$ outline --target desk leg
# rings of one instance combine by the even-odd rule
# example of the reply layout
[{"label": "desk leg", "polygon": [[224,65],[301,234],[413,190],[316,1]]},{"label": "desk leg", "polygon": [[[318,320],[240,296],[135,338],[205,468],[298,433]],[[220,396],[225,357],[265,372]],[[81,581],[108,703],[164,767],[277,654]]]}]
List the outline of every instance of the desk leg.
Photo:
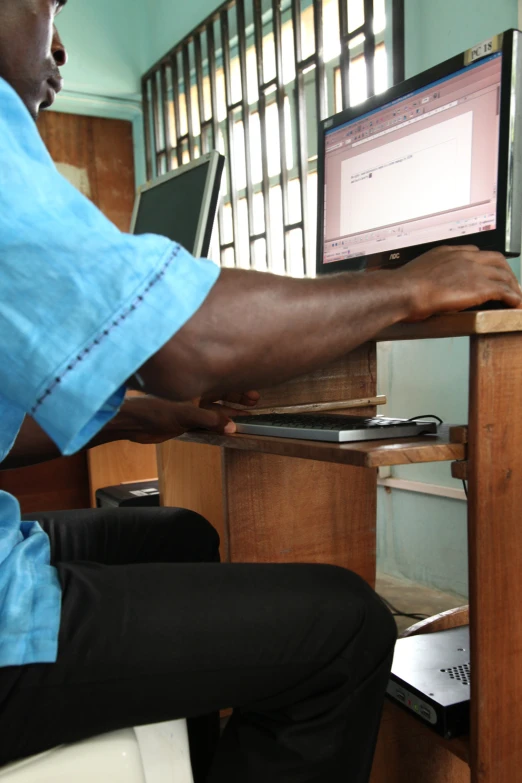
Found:
[{"label": "desk leg", "polygon": [[354,570],[374,587],[376,563],[376,471],[329,463],[319,462],[172,441],[157,448],[162,505],[183,507],[196,511],[206,517],[220,533],[222,560],[234,562],[293,562],[330,563]]},{"label": "desk leg", "polygon": [[227,560],[222,481],[222,450],[218,447],[188,443],[172,440],[157,447],[158,471],[162,505],[189,509],[203,515],[214,527],[221,537],[221,559]]},{"label": "desk leg", "polygon": [[522,338],[518,333],[471,338],[471,355],[469,453],[469,550],[472,695],[471,770],[472,783],[513,783],[522,779],[522,613],[520,605],[522,589]]},{"label": "desk leg", "polygon": [[297,562],[328,563],[350,568],[374,586],[376,563],[376,471],[342,465],[225,449],[224,468],[226,523],[229,553],[232,562]]}]

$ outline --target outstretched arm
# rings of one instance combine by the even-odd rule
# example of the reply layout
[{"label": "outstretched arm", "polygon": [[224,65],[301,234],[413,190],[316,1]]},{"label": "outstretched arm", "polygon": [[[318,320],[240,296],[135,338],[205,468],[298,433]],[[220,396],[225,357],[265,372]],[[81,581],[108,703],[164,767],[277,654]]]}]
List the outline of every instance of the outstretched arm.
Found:
[{"label": "outstretched arm", "polygon": [[244,388],[263,388],[327,365],[375,336],[382,330],[402,320],[422,320],[433,314],[461,310],[492,300],[501,300],[511,307],[520,307],[522,300],[520,287],[508,264],[499,253],[479,252],[474,246],[437,248],[399,270],[337,275],[315,280],[291,279],[268,274],[237,270],[224,270],[203,305],[182,329],[144,365],[139,373],[147,390],[162,397],[181,400],[209,394],[219,397],[225,391]]}]

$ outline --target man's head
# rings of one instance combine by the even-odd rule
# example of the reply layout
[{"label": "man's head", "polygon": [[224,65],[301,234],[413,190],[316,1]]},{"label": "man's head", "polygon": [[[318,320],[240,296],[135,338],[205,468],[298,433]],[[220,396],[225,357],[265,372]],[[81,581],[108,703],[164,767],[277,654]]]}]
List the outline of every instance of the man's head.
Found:
[{"label": "man's head", "polygon": [[0,0],[0,76],[8,82],[17,92],[35,119],[41,109],[46,108],[52,104],[56,94],[62,87],[62,80],[58,69],[66,63],[67,54],[54,25],[56,16],[68,0]]}]

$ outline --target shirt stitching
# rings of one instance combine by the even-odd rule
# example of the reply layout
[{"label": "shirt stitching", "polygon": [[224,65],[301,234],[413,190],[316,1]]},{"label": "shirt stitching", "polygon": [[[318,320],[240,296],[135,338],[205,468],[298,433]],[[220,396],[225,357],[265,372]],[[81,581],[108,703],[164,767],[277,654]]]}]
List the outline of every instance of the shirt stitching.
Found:
[{"label": "shirt stitching", "polygon": [[37,400],[35,405],[31,410],[31,415],[35,414],[48,397],[52,395],[67,375],[71,372],[94,350],[103,343],[106,338],[118,327],[142,304],[146,297],[157,283],[164,277],[168,268],[177,257],[180,250],[179,244],[162,267],[149,282],[145,289],[133,301],[115,320],[86,346],[68,365],[62,373],[53,380]]}]

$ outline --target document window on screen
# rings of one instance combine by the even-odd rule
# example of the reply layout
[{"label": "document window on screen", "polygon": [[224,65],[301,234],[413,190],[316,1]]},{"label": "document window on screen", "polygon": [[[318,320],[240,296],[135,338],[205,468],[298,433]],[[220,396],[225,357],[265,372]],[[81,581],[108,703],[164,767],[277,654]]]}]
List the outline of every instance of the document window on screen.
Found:
[{"label": "document window on screen", "polygon": [[502,55],[495,56],[328,132],[325,138],[324,263],[444,240],[496,228]]}]

